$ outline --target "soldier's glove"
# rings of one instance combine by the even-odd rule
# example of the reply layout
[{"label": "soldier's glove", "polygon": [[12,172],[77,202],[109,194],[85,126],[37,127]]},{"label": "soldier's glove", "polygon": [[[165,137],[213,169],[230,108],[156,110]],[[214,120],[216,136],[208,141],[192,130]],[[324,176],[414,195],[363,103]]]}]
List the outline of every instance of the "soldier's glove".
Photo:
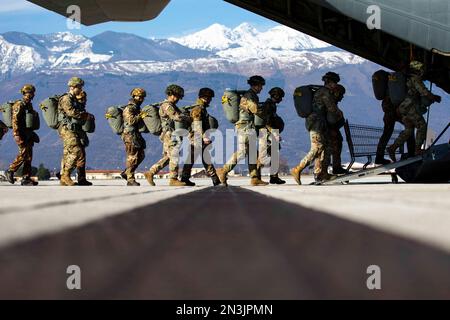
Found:
[{"label": "soldier's glove", "polygon": [[433,95],[433,101],[438,102],[436,103],[441,103],[442,99],[442,97],[438,95]]},{"label": "soldier's glove", "polygon": [[14,137],[15,142],[19,145],[23,144],[24,142],[24,141],[20,136],[16,135]]}]

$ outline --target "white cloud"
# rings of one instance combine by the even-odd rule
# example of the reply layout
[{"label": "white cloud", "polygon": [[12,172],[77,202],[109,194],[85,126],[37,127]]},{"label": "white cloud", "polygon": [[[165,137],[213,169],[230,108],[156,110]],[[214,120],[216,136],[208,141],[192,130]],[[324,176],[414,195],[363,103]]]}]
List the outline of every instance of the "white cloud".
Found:
[{"label": "white cloud", "polygon": [[28,1],[24,0],[0,0],[0,13],[7,12],[11,12],[24,11],[33,10],[39,7],[32,3]]}]

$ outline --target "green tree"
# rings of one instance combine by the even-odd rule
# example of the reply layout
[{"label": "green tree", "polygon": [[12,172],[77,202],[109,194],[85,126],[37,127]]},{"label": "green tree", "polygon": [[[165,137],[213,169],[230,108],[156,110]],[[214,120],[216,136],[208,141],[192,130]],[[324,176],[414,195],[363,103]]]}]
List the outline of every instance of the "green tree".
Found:
[{"label": "green tree", "polygon": [[46,169],[42,163],[39,166],[38,170],[37,168],[37,176],[40,181],[47,180],[49,180],[51,176],[50,172],[47,168]]}]

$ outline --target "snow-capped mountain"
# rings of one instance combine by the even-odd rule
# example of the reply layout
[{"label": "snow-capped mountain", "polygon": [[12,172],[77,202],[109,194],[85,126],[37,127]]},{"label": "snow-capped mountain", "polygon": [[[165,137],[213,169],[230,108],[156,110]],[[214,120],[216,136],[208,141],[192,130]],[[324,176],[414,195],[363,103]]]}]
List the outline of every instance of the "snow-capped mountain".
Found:
[{"label": "snow-capped mountain", "polygon": [[365,61],[352,54],[344,52],[321,41],[284,26],[278,26],[262,32],[246,22],[233,29],[219,24],[215,24],[203,30],[184,37],[158,40],[143,38],[135,35],[115,32],[105,32],[91,38],[66,32],[44,35],[30,35],[18,32],[10,32],[0,35],[0,75],[30,72],[59,73],[64,72],[129,74],[151,74],[175,71],[197,72],[201,73],[214,72],[222,72],[238,74],[246,74],[256,72],[266,76],[279,72],[290,74],[296,73],[303,74],[317,68],[331,68],[347,64],[359,64]]}]

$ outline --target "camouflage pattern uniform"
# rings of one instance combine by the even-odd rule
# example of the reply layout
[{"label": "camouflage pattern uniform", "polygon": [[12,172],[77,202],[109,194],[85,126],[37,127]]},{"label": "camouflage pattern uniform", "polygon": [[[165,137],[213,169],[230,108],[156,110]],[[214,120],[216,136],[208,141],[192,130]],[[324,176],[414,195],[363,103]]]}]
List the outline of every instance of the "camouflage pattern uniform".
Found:
[{"label": "camouflage pattern uniform", "polygon": [[139,122],[143,120],[140,115],[141,111],[140,106],[136,104],[133,98],[123,110],[124,130],[121,137],[125,145],[126,156],[126,169],[124,172],[129,183],[135,183],[135,171],[145,158],[146,143],[139,130]]},{"label": "camouflage pattern uniform", "polygon": [[[258,173],[260,174],[261,170],[264,165],[268,165],[271,163],[266,163],[265,157],[271,157],[272,145],[272,140],[275,139],[280,142],[280,136],[279,131],[274,128],[274,118],[277,113],[277,105],[272,98],[268,98],[262,105],[262,118],[266,126],[262,128],[257,128],[259,133],[261,129],[265,129],[265,136],[260,138],[259,152],[258,157]],[[271,177],[278,177],[278,173],[279,167],[275,168],[271,168]]]},{"label": "camouflage pattern uniform", "polygon": [[[239,120],[235,125],[238,136],[238,149],[226,163],[223,168],[223,172],[225,175],[234,169],[238,162],[250,154],[250,144],[252,134],[256,139],[256,134],[254,122],[254,116],[264,117],[264,111],[262,107],[259,103],[259,98],[254,90],[250,89],[242,97],[240,103],[240,113]],[[259,178],[259,173],[257,163],[251,163],[257,159],[248,159],[248,167],[250,176],[253,180]]]},{"label": "camouflage pattern uniform", "polygon": [[22,100],[17,100],[12,107],[12,131],[14,137],[20,137],[22,143],[18,144],[19,153],[9,168],[9,171],[15,173],[23,164],[23,179],[28,180],[30,179],[31,175],[33,152],[34,141],[33,136],[36,134],[31,130],[26,128],[25,117],[27,112],[33,112],[33,108],[32,103],[27,103]]},{"label": "camouflage pattern uniform", "polygon": [[181,137],[172,134],[175,130],[175,121],[181,122],[186,120],[180,109],[174,104],[166,100],[160,107],[159,112],[163,128],[160,139],[163,144],[163,157],[149,170],[149,174],[155,175],[169,164],[170,179],[178,179],[179,163],[179,154],[182,141]]},{"label": "camouflage pattern uniform", "polygon": [[327,138],[327,124],[326,113],[337,113],[338,111],[335,101],[335,97],[330,89],[326,87],[322,87],[315,93],[313,101],[313,113],[306,118],[306,129],[310,132],[311,148],[307,155],[302,160],[298,166],[293,170],[301,171],[312,163],[316,159],[317,159],[314,171],[315,176],[320,179],[325,175],[327,175],[328,161],[329,157],[326,136]]},{"label": "camouflage pattern uniform", "polygon": [[396,149],[405,143],[414,133],[414,128],[417,128],[416,139],[416,150],[420,149],[426,138],[427,125],[422,115],[417,112],[417,104],[419,104],[421,96],[430,96],[432,94],[425,86],[420,76],[412,74],[407,77],[407,94],[406,98],[398,107],[402,123],[404,124],[405,128],[390,148],[392,149]]},{"label": "camouflage pattern uniform", "polygon": [[62,139],[64,148],[63,151],[63,156],[61,164],[61,172],[62,182],[70,177],[72,170],[76,168],[85,168],[86,164],[86,156],[82,140],[81,139],[82,134],[84,133],[81,128],[83,121],[85,121],[88,115],[84,110],[79,108],[78,100],[71,93],[67,93],[60,98],[58,108],[63,117],[60,127],[58,129],[59,135]]},{"label": "camouflage pattern uniform", "polygon": [[[382,109],[384,113],[383,121],[384,123],[383,133],[381,137],[377,148],[376,163],[379,164],[386,164],[391,162],[384,159],[385,150],[393,134],[396,122],[403,123],[396,107],[391,101],[389,97],[386,97],[382,102]],[[414,156],[415,150],[415,138],[413,134],[407,140],[408,149],[408,153],[410,156]]]},{"label": "camouflage pattern uniform", "polygon": [[[203,143],[203,138],[205,137],[205,133],[209,128],[207,106],[203,100],[199,98],[196,102],[196,106],[191,109],[190,116],[192,120],[192,133],[190,136],[191,143],[190,154],[190,158],[188,162],[184,164],[182,174],[182,181],[190,180],[191,176],[191,172],[194,165],[195,161],[196,152],[202,152],[202,162],[208,176],[212,178],[214,182],[217,176],[215,168],[211,161],[204,161],[207,160],[203,158],[204,152],[208,145]],[[198,139],[199,141],[195,140]]]}]

